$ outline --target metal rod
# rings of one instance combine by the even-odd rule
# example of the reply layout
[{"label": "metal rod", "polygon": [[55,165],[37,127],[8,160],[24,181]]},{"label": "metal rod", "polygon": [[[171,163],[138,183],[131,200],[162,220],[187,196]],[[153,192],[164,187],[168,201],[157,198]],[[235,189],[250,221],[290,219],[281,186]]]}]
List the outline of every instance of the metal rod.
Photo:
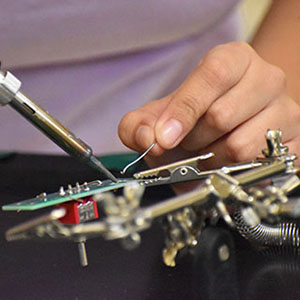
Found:
[{"label": "metal rod", "polygon": [[287,167],[285,161],[275,161],[269,165],[259,167],[244,173],[234,176],[234,177],[239,183],[241,186],[252,184],[259,181],[269,177],[272,175],[273,176],[281,173],[285,171]]},{"label": "metal rod", "polygon": [[86,246],[84,241],[82,241],[78,243],[79,257],[81,266],[86,267],[88,264],[86,249]]},{"label": "metal rod", "polygon": [[189,206],[197,202],[201,203],[202,204],[209,200],[209,196],[211,192],[210,188],[206,186],[202,186],[202,187],[196,189],[191,192],[180,195],[172,198],[166,201],[161,202],[152,206],[148,208],[145,208],[145,214],[150,216],[153,218],[155,218],[168,213],[184,207]]}]

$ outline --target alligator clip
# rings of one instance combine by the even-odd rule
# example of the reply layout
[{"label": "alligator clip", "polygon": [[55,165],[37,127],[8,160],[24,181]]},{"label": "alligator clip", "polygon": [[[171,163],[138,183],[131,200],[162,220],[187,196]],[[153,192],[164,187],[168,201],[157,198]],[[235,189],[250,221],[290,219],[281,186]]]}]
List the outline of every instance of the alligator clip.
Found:
[{"label": "alligator clip", "polygon": [[208,159],[214,156],[214,153],[211,152],[206,154],[183,160],[173,163],[159,167],[139,172],[134,174],[133,177],[138,180],[140,184],[149,185],[156,185],[169,184],[200,179],[203,177],[201,172],[198,168],[198,162],[204,160]]}]

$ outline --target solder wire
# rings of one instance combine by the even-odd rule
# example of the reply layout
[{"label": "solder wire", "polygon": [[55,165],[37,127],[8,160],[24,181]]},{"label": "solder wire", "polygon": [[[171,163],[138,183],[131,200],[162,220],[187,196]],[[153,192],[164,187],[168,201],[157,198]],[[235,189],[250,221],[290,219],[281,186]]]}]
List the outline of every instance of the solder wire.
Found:
[{"label": "solder wire", "polygon": [[148,147],[144,153],[143,153],[136,159],[132,162],[125,166],[121,172],[120,172],[123,176],[130,167],[138,162],[146,156],[156,144],[156,142],[153,143]]}]

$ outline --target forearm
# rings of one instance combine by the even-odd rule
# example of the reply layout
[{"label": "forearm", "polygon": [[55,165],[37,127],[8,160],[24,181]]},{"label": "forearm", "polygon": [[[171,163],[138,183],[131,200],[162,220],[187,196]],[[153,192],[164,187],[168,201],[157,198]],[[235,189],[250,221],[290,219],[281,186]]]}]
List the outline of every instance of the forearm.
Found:
[{"label": "forearm", "polygon": [[272,5],[267,15],[254,38],[252,42],[252,45],[259,55],[269,62],[280,67],[285,73],[287,77],[287,86],[289,94],[300,104],[300,0],[274,0]]}]

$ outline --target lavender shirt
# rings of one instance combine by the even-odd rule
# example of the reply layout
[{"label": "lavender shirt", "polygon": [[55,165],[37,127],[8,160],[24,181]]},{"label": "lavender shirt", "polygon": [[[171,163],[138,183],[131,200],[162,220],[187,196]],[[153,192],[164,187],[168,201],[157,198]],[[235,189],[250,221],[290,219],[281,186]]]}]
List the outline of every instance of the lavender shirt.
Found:
[{"label": "lavender shirt", "polygon": [[[104,1],[89,0],[83,1],[77,0],[53,1],[33,0],[3,0],[0,12],[0,58],[4,67],[13,72],[23,83],[22,90],[90,145],[98,153],[118,152],[126,149],[119,140],[117,134],[117,127],[121,118],[125,113],[138,107],[147,101],[159,98],[174,90],[197,64],[205,52],[217,44],[239,39],[238,27],[239,23],[236,7],[238,0],[171,0],[149,1],[136,0],[126,1],[122,0]],[[63,152],[50,141],[8,106],[0,108],[0,149],[33,152]]]}]

